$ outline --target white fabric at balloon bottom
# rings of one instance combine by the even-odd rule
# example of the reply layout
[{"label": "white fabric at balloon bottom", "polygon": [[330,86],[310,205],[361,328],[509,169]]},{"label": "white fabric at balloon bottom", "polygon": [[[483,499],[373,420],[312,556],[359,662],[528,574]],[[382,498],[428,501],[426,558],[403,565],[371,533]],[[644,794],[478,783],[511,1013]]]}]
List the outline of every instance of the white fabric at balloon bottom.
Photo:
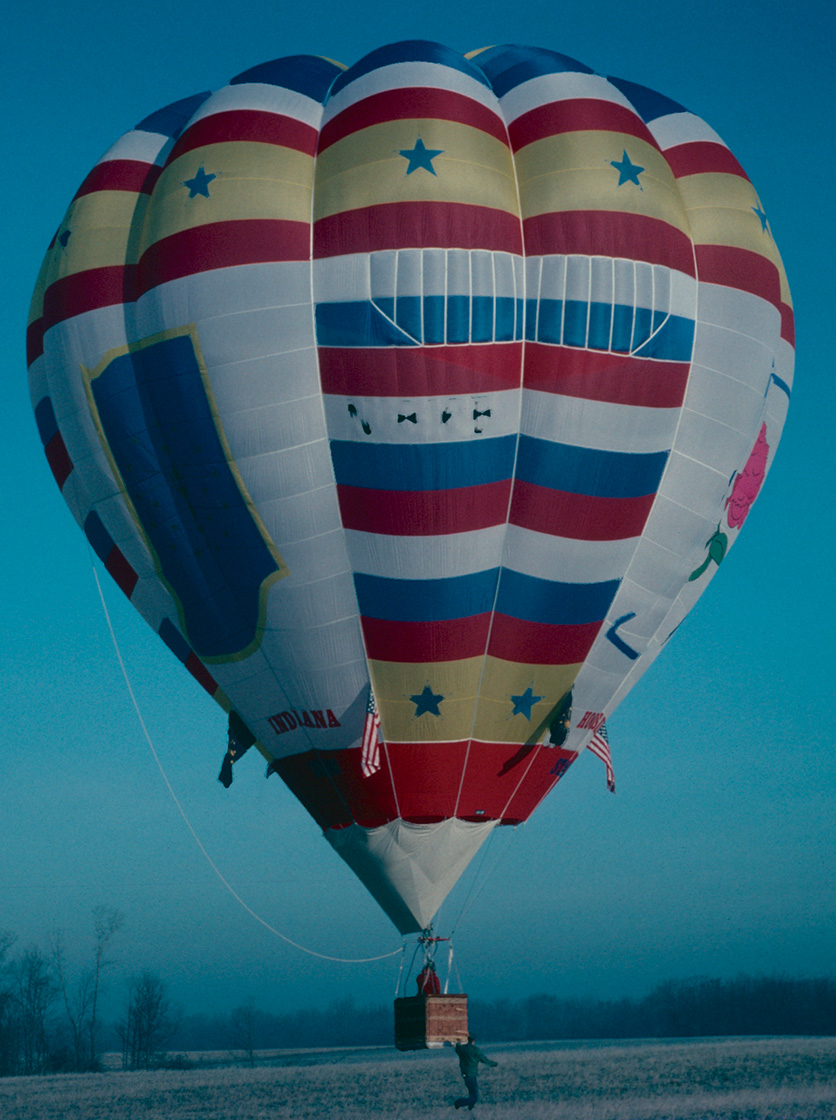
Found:
[{"label": "white fabric at balloon bottom", "polygon": [[367,829],[354,825],[344,828],[326,830],[325,837],[362,882],[402,934],[422,931],[428,927],[444,899],[463,873],[484,841],[496,825],[498,821],[472,822],[451,818],[434,824],[416,824],[397,819],[377,828]]}]

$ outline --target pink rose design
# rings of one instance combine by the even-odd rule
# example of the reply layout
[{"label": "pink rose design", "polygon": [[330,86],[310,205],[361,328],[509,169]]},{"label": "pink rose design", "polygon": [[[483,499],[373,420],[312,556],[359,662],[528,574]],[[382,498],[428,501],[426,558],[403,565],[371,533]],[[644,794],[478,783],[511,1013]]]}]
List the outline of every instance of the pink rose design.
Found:
[{"label": "pink rose design", "polygon": [[727,519],[730,528],[739,528],[743,524],[750,509],[758,494],[765,476],[769,449],[766,439],[766,425],[764,422],[744,469],[735,477],[731,494],[726,501]]}]

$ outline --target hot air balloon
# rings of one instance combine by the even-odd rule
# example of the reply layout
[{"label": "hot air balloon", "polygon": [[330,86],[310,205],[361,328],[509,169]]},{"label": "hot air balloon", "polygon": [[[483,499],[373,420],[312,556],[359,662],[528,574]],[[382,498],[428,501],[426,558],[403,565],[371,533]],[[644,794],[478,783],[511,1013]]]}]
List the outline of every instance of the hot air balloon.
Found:
[{"label": "hot air balloon", "polygon": [[524,822],[589,744],[684,619],[734,544],[774,456],[791,396],[794,321],[785,275],[762,201],[731,151],[707,124],[670,98],[539,47],[496,46],[465,57],[439,44],[410,40],[376,50],[348,69],[322,57],[294,56],[255,66],[215,93],[200,93],[155,112],[115,142],[81,184],[48,250],[32,304],[28,348],[33,407],[48,460],[66,501],[110,575],[177,658],[228,714],[236,743],[253,741],[401,932],[423,931],[482,843],[499,826]]}]

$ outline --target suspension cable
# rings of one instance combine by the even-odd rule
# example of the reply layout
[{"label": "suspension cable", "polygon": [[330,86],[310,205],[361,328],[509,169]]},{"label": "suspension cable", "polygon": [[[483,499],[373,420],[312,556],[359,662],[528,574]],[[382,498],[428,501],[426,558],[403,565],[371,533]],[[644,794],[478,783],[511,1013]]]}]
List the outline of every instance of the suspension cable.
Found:
[{"label": "suspension cable", "polygon": [[208,852],[190,821],[172,786],[155,747],[139,706],[116,635],[95,564],[90,553],[91,564],[94,577],[118,662],[143,734],[159,771],[171,797],[181,817],[197,846],[209,865],[225,888],[247,913],[270,932],[283,941],[300,951],[320,959],[338,963],[353,964],[371,963],[395,956],[404,951],[400,948],[377,956],[362,958],[342,958],[321,953],[302,945],[283,934],[271,925],[246,903],[223,874]]}]

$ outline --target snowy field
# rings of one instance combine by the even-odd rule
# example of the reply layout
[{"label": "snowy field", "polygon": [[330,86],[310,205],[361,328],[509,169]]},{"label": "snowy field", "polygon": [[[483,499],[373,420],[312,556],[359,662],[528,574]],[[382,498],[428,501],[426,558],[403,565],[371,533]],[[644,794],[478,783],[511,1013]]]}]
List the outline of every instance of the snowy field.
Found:
[{"label": "snowy field", "polygon": [[[666,1042],[509,1044],[483,1047],[501,1065],[480,1075],[481,1115],[501,1120],[832,1120],[836,1115],[836,1039],[726,1039]],[[401,1055],[389,1050],[311,1051],[264,1054],[255,1069],[230,1063],[229,1055],[189,1055],[195,1067],[183,1071],[165,1070],[143,1073],[117,1072],[0,1079],[0,1116],[5,1120],[330,1120],[364,1120],[368,1117],[434,1120],[452,1115],[452,1102],[463,1089],[454,1054],[449,1049]]]}]

